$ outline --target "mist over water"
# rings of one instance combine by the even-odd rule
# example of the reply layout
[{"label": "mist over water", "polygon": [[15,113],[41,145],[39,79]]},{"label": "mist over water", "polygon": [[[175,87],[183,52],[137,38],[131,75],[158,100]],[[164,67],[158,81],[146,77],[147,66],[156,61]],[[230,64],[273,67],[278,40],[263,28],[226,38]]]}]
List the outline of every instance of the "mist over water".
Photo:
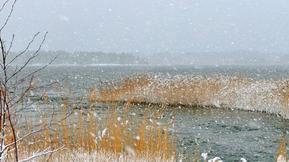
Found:
[{"label": "mist over water", "polygon": [[[114,0],[85,0],[81,1],[73,0],[62,0],[58,1],[50,0],[37,1],[33,0],[18,1],[15,12],[5,34],[9,38],[12,33],[16,34],[14,52],[24,48],[25,44],[35,31],[48,31],[49,35],[43,49],[52,51],[61,50],[73,52],[76,51],[97,51],[119,53],[134,53],[140,56],[149,56],[156,57],[161,53],[171,54],[174,58],[200,57],[196,53],[201,53],[205,52],[216,53],[216,57],[207,57],[206,61],[215,63],[214,60],[219,54],[219,57],[225,59],[222,53],[226,53],[233,58],[241,58],[246,53],[250,53],[250,59],[253,60],[258,56],[256,61],[263,62],[261,56],[270,60],[272,56],[275,61],[279,57],[282,62],[282,54],[288,54],[289,31],[285,30],[289,28],[289,5],[287,0],[279,0],[273,1],[267,0],[259,1],[241,0],[237,2],[233,2],[229,0],[217,0],[213,1],[207,0],[185,0],[181,1],[177,0],[162,0],[158,1],[146,0],[135,1],[131,0],[116,1]],[[191,59],[190,63],[199,63]],[[218,64],[223,63],[218,60]],[[171,62],[175,60],[168,60]]]}]

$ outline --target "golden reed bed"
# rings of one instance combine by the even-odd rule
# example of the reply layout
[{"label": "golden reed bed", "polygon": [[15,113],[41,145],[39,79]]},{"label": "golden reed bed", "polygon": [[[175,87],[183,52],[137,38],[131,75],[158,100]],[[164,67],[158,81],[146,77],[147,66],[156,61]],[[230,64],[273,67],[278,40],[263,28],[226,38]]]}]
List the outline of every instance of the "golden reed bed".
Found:
[{"label": "golden reed bed", "polygon": [[[50,120],[49,117],[44,119],[40,122],[34,123],[28,120],[26,121],[26,125],[17,129],[17,133],[20,138],[29,135],[17,143],[19,152],[19,159],[26,161],[78,161],[166,161],[176,161],[176,140],[174,135],[169,132],[170,124],[158,125],[157,120],[161,114],[156,112],[153,113],[153,118],[149,118],[145,115],[140,118],[129,115],[131,105],[129,102],[122,107],[123,111],[120,113],[113,107],[107,111],[106,115],[100,118],[96,115],[92,109],[74,109],[72,114],[68,115],[68,108],[72,106],[65,99],[62,108],[65,113]],[[7,156],[7,161],[14,161],[13,150],[9,150]],[[6,136],[7,141],[13,142],[12,132]],[[150,113],[145,111],[146,114]]]},{"label": "golden reed bed", "polygon": [[111,86],[106,86],[98,89],[94,88],[90,91],[89,99],[94,101],[95,100],[103,102],[116,102],[129,100],[133,102],[142,103],[140,102],[163,104],[180,105],[208,106],[229,108],[264,112],[278,114],[286,118],[289,118],[289,80],[257,80],[249,78],[237,76],[213,76],[209,77],[199,76],[185,76],[179,75],[171,77],[144,75],[135,75],[137,76],[128,77],[122,80],[121,83],[115,84],[112,82]]}]

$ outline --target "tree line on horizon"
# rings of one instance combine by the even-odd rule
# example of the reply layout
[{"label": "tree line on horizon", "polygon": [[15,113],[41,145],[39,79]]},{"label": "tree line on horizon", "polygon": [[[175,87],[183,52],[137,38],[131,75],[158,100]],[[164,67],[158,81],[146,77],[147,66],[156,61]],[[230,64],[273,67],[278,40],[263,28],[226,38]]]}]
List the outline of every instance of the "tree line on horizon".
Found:
[{"label": "tree line on horizon", "polygon": [[[70,64],[74,65],[95,64],[148,64],[148,60],[142,57],[134,55],[135,54],[125,53],[116,53],[94,52],[76,52],[56,51],[40,51],[38,56],[30,65],[46,64],[48,60],[52,58],[57,57],[53,63],[51,64],[57,65]],[[16,64],[23,64],[22,60],[18,60],[13,63]],[[29,56],[33,54],[33,51],[29,51],[26,57],[31,57]]]}]

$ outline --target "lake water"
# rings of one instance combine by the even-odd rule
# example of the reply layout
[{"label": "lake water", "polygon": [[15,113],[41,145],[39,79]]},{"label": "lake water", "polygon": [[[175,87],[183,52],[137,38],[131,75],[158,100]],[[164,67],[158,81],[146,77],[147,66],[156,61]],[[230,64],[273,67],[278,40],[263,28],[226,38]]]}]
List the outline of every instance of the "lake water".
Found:
[{"label": "lake water", "polygon": [[[218,156],[227,161],[238,161],[242,156],[249,161],[274,161],[274,157],[278,147],[278,141],[282,133],[288,134],[288,120],[281,117],[269,106],[260,110],[265,110],[273,113],[269,114],[255,111],[259,105],[264,106],[262,99],[259,104],[246,107],[247,102],[242,102],[242,104],[234,104],[232,108],[227,104],[225,109],[221,106],[212,105],[213,109],[206,105],[203,108],[202,105],[196,106],[187,104],[177,105],[167,105],[166,114],[174,113],[175,118],[174,125],[171,131],[177,136],[178,152],[184,159],[184,161],[191,161],[197,144],[199,144],[201,152],[208,152],[210,157]],[[289,78],[289,67],[250,67],[228,66],[216,67],[202,66],[198,67],[192,66],[155,66],[127,65],[123,66],[119,65],[104,65],[100,66],[94,65],[86,66],[51,66],[44,70],[38,75],[37,82],[40,84],[46,84],[57,80],[63,87],[58,90],[53,89],[48,91],[49,96],[56,98],[55,103],[58,97],[70,95],[71,97],[80,96],[87,96],[89,89],[96,87],[109,86],[112,81],[119,84],[123,78],[142,74],[144,75],[148,74],[151,76],[163,76],[160,78],[173,78],[176,76],[186,76],[190,77],[195,76],[201,76],[205,78],[216,77],[214,76],[229,77],[240,76],[254,81],[254,85],[260,82],[262,88],[264,83],[275,83],[276,80],[285,80]],[[100,104],[99,108],[94,110],[99,113],[104,111],[103,107],[109,107],[108,104]],[[261,93],[268,93],[263,88]],[[236,99],[243,100],[242,95]],[[144,106],[140,104],[139,108]]]}]

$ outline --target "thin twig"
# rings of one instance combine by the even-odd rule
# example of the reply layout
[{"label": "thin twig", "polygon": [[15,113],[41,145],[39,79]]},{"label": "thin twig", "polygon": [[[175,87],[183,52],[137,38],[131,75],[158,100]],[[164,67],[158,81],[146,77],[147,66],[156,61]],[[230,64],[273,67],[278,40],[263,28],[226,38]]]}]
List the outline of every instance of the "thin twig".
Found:
[{"label": "thin twig", "polygon": [[[20,81],[24,81],[28,78],[32,76],[40,71],[41,71],[53,63],[57,58],[57,56],[55,57],[54,58],[50,60],[50,62],[45,65],[44,65],[41,67],[37,69],[25,76],[19,79]],[[15,72],[13,76],[9,77],[9,81],[12,77],[14,77],[20,72]]]},{"label": "thin twig", "polygon": [[[37,133],[44,130],[44,128],[40,128],[42,129],[39,129],[35,131],[29,133],[20,138],[15,141],[17,143],[23,140],[28,137]],[[14,145],[14,141],[13,143],[11,143],[5,146],[2,151],[3,152],[10,147]]]},{"label": "thin twig", "polygon": [[64,146],[60,147],[60,148],[48,151],[43,151],[39,152],[34,155],[30,157],[19,161],[20,162],[24,162],[31,161],[31,160],[39,157],[44,156],[48,154],[50,154],[61,150],[65,147]]},{"label": "thin twig", "polygon": [[40,33],[41,32],[38,32],[34,34],[32,38],[28,43],[25,49],[18,54],[12,59],[11,59],[7,65],[8,65],[8,66],[12,63],[19,57],[27,52],[32,44],[35,40],[36,38]]},{"label": "thin twig", "polygon": [[[0,34],[2,31],[8,23],[11,17],[15,7],[15,5],[17,1],[18,0],[14,0],[9,13],[4,22],[4,23],[0,29]],[[5,4],[3,8],[4,8],[6,4]]]},{"label": "thin twig", "polygon": [[7,51],[7,55],[9,55],[13,45],[15,37],[14,33],[12,36],[12,39],[11,39],[9,47]]},{"label": "thin twig", "polygon": [[[26,68],[28,64],[39,55],[39,52],[43,45],[46,39],[48,32],[46,32],[42,40],[42,41],[38,47],[38,49],[34,52],[32,56],[30,57],[29,58],[20,68],[21,69],[19,69],[14,73],[7,79],[8,81],[17,75],[24,69],[25,69],[25,66]],[[45,66],[39,70],[37,70],[37,72],[41,70],[42,69],[43,69],[48,66],[49,65]]]},{"label": "thin twig", "polygon": [[10,0],[6,0],[2,5],[0,9],[0,12],[2,12],[2,11]]}]

